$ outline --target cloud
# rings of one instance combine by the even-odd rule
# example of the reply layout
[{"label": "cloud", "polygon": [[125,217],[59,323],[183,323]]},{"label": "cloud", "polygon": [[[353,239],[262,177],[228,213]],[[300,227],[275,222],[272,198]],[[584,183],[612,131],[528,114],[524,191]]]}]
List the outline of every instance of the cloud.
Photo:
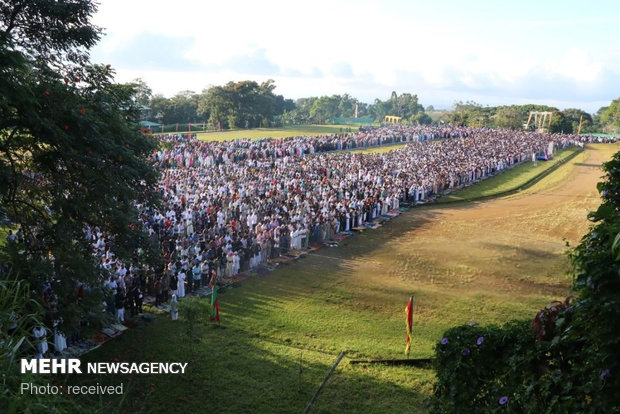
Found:
[{"label": "cloud", "polygon": [[[210,72],[219,71],[229,71],[242,74],[251,74],[259,76],[276,76],[282,74],[282,69],[267,58],[265,49],[257,49],[248,54],[235,56],[221,63],[206,65],[206,70]],[[203,58],[203,62],[207,61],[209,58]]]},{"label": "cloud", "polygon": [[354,75],[351,65],[345,62],[340,62],[333,64],[331,68],[331,74],[337,77],[344,78],[352,78]]},{"label": "cloud", "polygon": [[149,70],[199,70],[205,67],[195,57],[188,54],[192,49],[194,40],[190,37],[177,37],[154,33],[142,32],[122,43],[118,43],[111,47],[104,42],[93,50],[92,57],[94,61],[111,62],[114,67]]}]

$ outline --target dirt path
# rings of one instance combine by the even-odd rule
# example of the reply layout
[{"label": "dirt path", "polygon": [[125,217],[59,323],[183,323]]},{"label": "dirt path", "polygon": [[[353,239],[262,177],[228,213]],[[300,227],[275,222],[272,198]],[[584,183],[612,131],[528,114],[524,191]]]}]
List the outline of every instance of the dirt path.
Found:
[{"label": "dirt path", "polygon": [[[372,285],[378,271],[388,275],[380,281],[382,288],[400,289],[409,286],[447,291],[453,289],[458,292],[474,295],[479,292],[530,296],[559,297],[566,295],[570,286],[569,263],[566,256],[568,245],[574,246],[587,231],[590,224],[587,219],[588,212],[596,208],[601,201],[595,186],[603,174],[599,166],[620,149],[620,145],[595,145],[525,192],[499,199],[465,205],[440,207],[432,205],[406,213],[379,231],[374,242],[378,247],[350,258],[359,259],[361,255],[366,260],[359,260],[353,272],[362,286]],[[368,235],[368,241],[358,240],[351,247],[372,243],[374,235]]]}]

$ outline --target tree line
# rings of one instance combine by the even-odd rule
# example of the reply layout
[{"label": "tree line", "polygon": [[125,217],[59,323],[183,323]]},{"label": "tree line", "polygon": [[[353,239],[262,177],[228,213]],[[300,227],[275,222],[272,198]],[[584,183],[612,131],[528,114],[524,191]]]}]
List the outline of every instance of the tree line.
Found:
[{"label": "tree line", "polygon": [[472,101],[454,103],[453,110],[439,113],[436,119],[440,122],[473,127],[496,127],[516,130],[523,129],[528,119],[530,111],[541,111],[552,112],[550,127],[551,132],[575,133],[602,132],[617,133],[620,126],[620,99],[616,99],[610,106],[600,108],[596,114],[590,114],[583,110],[575,108],[560,110],[555,107],[544,105],[515,105],[488,107]]},{"label": "tree line", "polygon": [[293,101],[275,93],[276,83],[270,79],[262,83],[250,80],[236,82],[232,81],[220,86],[212,86],[199,93],[192,91],[182,91],[169,98],[159,94],[154,95],[148,85],[140,79],[136,79],[133,84],[137,91],[136,102],[148,108],[144,118],[149,121],[168,124],[206,123],[212,128],[221,129],[268,127],[296,124],[321,124],[330,123],[339,118],[353,118],[356,114],[360,118],[369,118],[374,122],[381,122],[385,115],[400,116],[404,123],[429,124],[433,121],[425,112],[424,108],[418,101],[417,95],[409,93],[398,95],[395,91],[385,102],[377,98],[372,105],[362,102],[348,94],[301,98]]},{"label": "tree line", "polygon": [[431,106],[420,105],[417,94],[392,92],[387,100],[377,99],[370,105],[348,94],[300,98],[294,101],[275,93],[276,85],[272,79],[260,83],[249,80],[235,82],[231,81],[222,86],[212,86],[199,93],[187,90],[168,98],[160,94],[153,95],[151,90],[143,80],[137,79],[132,83],[136,90],[136,101],[147,108],[144,118],[149,121],[168,124],[204,123],[215,129],[274,127],[289,125],[334,123],[338,120],[355,117],[369,119],[373,122],[382,122],[386,115],[401,117],[401,122],[407,124],[447,124],[474,127],[504,128],[516,130],[523,129],[527,122],[530,111],[543,111],[552,112],[550,132],[578,133],[599,132],[617,133],[620,129],[620,98],[601,108],[594,114],[575,108],[560,110],[553,106],[528,104],[523,105],[485,106],[472,101],[456,102],[450,110],[437,111]]}]

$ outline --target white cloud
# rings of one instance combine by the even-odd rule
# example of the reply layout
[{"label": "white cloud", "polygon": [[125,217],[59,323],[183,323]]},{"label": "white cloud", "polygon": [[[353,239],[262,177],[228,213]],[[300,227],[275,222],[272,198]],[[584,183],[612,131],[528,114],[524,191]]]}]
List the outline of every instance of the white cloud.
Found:
[{"label": "white cloud", "polygon": [[590,84],[599,80],[603,70],[602,64],[593,60],[587,51],[583,49],[571,48],[559,59],[553,60],[546,60],[544,68],[560,76],[572,79],[576,82]]}]

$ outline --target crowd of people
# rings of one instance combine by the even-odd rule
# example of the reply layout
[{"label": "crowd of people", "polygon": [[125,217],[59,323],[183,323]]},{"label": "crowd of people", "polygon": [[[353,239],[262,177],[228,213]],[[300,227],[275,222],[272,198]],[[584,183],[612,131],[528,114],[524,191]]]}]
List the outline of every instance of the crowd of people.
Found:
[{"label": "crowd of people", "polygon": [[[402,202],[417,203],[469,184],[548,151],[552,142],[555,149],[578,143],[581,137],[483,129],[393,125],[341,135],[254,140],[244,139],[222,142],[204,142],[191,135],[155,136],[165,144],[152,154],[152,162],[161,172],[159,187],[166,207],[160,211],[142,210],[141,219],[151,235],[159,242],[166,264],[151,288],[158,304],[166,301],[166,287],[179,298],[199,287],[214,279],[220,280],[262,265],[291,250],[298,251],[329,240],[336,234],[361,227],[392,210],[398,209]],[[406,142],[404,147],[385,153],[365,153],[343,150]]]},{"label": "crowd of people", "polygon": [[[125,311],[135,314],[141,312],[145,295],[154,296],[156,306],[179,299],[200,288],[264,265],[291,251],[302,251],[312,244],[328,242],[336,234],[361,228],[405,203],[416,204],[467,185],[540,155],[550,156],[554,149],[581,144],[589,138],[577,136],[484,129],[393,125],[340,135],[253,140],[243,139],[221,142],[200,141],[192,134],[154,136],[161,143],[149,160],[161,173],[158,188],[163,197],[163,209],[157,210],[139,206],[141,222],[160,249],[165,264],[159,269],[142,269],[116,259],[105,234],[97,228],[86,228],[85,233],[98,260],[104,284],[110,293],[107,302],[108,311],[120,322],[125,321]],[[404,144],[388,152],[372,153],[347,150],[399,143]],[[10,237],[17,239],[20,235],[11,233]]]}]

